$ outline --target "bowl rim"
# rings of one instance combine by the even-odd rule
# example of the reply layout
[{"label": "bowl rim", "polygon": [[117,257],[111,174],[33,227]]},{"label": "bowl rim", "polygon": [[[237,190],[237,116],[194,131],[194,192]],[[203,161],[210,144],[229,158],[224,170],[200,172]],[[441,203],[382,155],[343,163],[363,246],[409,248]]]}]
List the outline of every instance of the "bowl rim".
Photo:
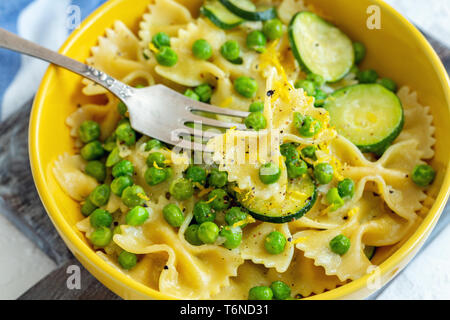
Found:
[{"label": "bowl rim", "polygon": [[[49,217],[59,233],[73,253],[75,253],[71,246],[77,249],[77,254],[81,254],[85,260],[98,267],[100,271],[112,281],[121,283],[150,299],[170,300],[174,298],[144,285],[121,272],[110,265],[96,254],[77,234],[71,225],[67,221],[46,187],[45,166],[41,163],[39,155],[39,140],[37,132],[39,131],[41,121],[41,111],[45,104],[45,94],[50,86],[53,73],[58,67],[50,64],[42,80],[36,95],[30,115],[29,136],[29,147],[30,163],[33,177],[39,195]],[[404,244],[379,266],[379,275],[383,277],[391,272],[400,265],[402,261],[414,255],[429,235],[443,211],[450,193],[450,158],[446,167],[447,171],[441,187],[434,203],[429,212],[420,225]],[[450,82],[447,72],[437,54],[421,32],[409,21],[392,7],[381,0],[371,0],[374,4],[379,6],[405,25],[417,40],[438,73],[440,82],[450,88]],[[101,19],[103,14],[124,0],[111,0],[106,2],[98,8],[85,19],[77,30],[73,31],[58,52],[65,55],[69,50],[97,19]],[[332,290],[306,298],[309,299],[340,299],[350,296],[362,289],[369,280],[370,274],[366,274],[365,276]],[[445,97],[450,111],[450,90],[446,90]],[[392,279],[392,274],[383,286]]]}]

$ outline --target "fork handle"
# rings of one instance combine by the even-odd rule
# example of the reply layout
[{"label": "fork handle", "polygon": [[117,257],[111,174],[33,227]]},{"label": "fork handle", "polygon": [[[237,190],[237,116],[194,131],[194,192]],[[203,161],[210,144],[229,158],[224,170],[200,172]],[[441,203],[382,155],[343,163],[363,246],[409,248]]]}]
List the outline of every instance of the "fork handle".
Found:
[{"label": "fork handle", "polygon": [[78,74],[95,82],[110,91],[123,101],[130,97],[133,89],[127,85],[100,71],[91,66],[89,66],[61,54],[38,45],[20,37],[4,29],[0,28],[0,48],[4,48],[46,61],[64,68]]}]

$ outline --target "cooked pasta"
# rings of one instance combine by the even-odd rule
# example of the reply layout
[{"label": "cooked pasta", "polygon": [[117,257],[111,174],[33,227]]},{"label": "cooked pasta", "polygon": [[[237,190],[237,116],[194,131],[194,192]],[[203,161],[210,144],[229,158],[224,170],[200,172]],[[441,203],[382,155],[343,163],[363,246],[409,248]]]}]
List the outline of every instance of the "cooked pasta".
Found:
[{"label": "cooked pasta", "polygon": [[[80,155],[63,155],[55,161],[53,172],[59,183],[69,196],[80,203],[85,217],[76,226],[90,241],[100,257],[132,278],[168,296],[183,299],[247,299],[252,288],[269,285],[274,281],[282,281],[289,286],[292,298],[306,297],[336,288],[370,273],[375,266],[372,258],[376,248],[393,246],[405,240],[422,220],[427,190],[412,178],[417,166],[434,157],[433,120],[428,108],[420,104],[416,93],[405,86],[396,92],[403,114],[401,131],[382,149],[370,149],[357,143],[340,131],[330,107],[349,88],[364,88],[358,71],[353,68],[335,81],[328,79],[316,85],[315,93],[311,94],[303,81],[310,85],[313,66],[305,65],[306,58],[298,58],[286,26],[296,19],[295,13],[312,11],[300,0],[271,1],[277,9],[283,33],[276,40],[268,37],[266,47],[259,52],[248,47],[248,34],[266,28],[262,21],[250,22],[232,16],[238,23],[232,27],[221,28],[200,6],[219,3],[214,1],[151,0],[137,36],[119,20],[101,37],[87,63],[132,86],[149,86],[162,83],[182,93],[191,91],[199,100],[204,98],[197,88],[207,83],[212,92],[206,99],[213,105],[247,111],[253,102],[263,103],[265,109],[257,116],[265,121],[264,130],[229,130],[207,142],[213,164],[192,165],[188,153],[178,153],[150,138],[133,132],[126,120],[127,114],[116,107],[120,101],[104,89],[85,79],[83,93],[88,96],[106,96],[105,104],[84,104],[66,120]],[[91,140],[100,140],[104,149],[99,157],[86,159],[81,150],[86,143],[80,137],[80,126],[91,119],[99,124],[101,135]],[[153,37],[162,32],[170,37],[170,47],[179,58],[173,66],[160,64],[157,56],[161,51]],[[198,39],[206,40],[213,51],[208,60],[197,59],[191,49]],[[250,98],[240,94],[235,82],[242,76],[251,78],[257,86]],[[240,49],[239,61],[227,59],[221,49],[226,41],[236,41]],[[105,179],[97,181],[87,167],[93,161],[108,174]],[[216,237],[209,241],[208,235],[198,235],[205,223],[218,227]],[[175,194],[179,181],[191,184],[186,197]],[[99,216],[105,212],[113,218],[111,225],[93,221],[94,214]],[[261,177],[261,168],[270,164],[279,171],[269,177]],[[295,164],[306,166],[301,174],[295,175],[303,167],[293,167],[285,148],[298,155]],[[213,173],[227,173],[227,181],[221,184],[212,180]],[[119,128],[135,135],[134,144],[122,139]],[[98,187],[106,185],[110,190],[104,202]],[[345,194],[343,181],[354,183],[351,193]],[[317,173],[321,164],[326,164],[332,174]],[[326,95],[324,104],[319,104],[319,91]],[[151,172],[167,174],[160,181]],[[131,195],[132,184],[143,188]],[[130,162],[132,169],[131,174],[122,172]],[[127,260],[123,252],[129,253],[137,260]],[[271,244],[268,234],[281,240]],[[103,243],[97,239],[104,236],[112,238]],[[350,244],[342,253],[342,243]],[[168,210],[170,203],[179,209]],[[130,199],[124,199],[125,195],[130,189]],[[305,154],[313,147],[314,155]],[[220,202],[220,194],[225,195],[224,202]],[[234,215],[244,214],[236,220]]]}]

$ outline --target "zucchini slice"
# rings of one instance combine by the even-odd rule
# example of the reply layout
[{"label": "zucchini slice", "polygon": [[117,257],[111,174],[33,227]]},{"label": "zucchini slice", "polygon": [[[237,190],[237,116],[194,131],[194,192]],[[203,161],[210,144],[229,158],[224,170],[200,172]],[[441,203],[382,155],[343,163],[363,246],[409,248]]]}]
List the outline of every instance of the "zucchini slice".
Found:
[{"label": "zucchini slice", "polygon": [[355,57],[352,42],[343,32],[333,25],[327,22],[317,15],[311,12],[304,11],[296,14],[291,20],[288,33],[291,46],[295,57],[302,68],[309,72],[320,75],[328,82],[335,82],[343,78],[350,70],[354,63]]},{"label": "zucchini slice", "polygon": [[219,28],[227,30],[236,27],[245,21],[245,20],[239,17],[232,13],[217,0],[207,0],[201,8],[201,13],[214,23]]},{"label": "zucchini slice", "polygon": [[257,8],[253,2],[249,0],[219,0],[227,9],[236,15],[246,20],[251,21],[265,21],[273,19],[277,17],[277,13],[275,7],[259,7]]},{"label": "zucchini slice", "polygon": [[281,206],[272,207],[270,201],[250,197],[246,198],[245,193],[236,195],[239,203],[246,208],[253,217],[258,220],[273,223],[283,223],[292,221],[300,218],[312,208],[316,200],[317,196],[316,187],[311,177],[308,174],[303,177],[292,180],[289,183],[286,197]]},{"label": "zucchini slice", "polygon": [[353,143],[363,152],[372,152],[378,155],[384,154],[384,152],[399,135],[403,128],[404,122],[404,117],[403,108],[400,100],[395,94],[379,84],[359,84],[338,90],[328,97],[325,101],[324,108],[330,113],[330,124],[336,128],[337,132],[348,139]]}]

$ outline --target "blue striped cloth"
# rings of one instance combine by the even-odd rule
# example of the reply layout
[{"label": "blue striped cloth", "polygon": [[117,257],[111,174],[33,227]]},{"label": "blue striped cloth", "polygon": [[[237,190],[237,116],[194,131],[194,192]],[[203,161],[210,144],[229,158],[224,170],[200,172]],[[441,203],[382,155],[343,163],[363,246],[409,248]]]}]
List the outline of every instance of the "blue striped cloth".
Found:
[{"label": "blue striped cloth", "polygon": [[[81,20],[88,16],[89,14],[107,0],[0,0],[0,27],[4,28],[25,38],[55,50],[61,45],[73,29],[79,11]],[[0,48],[0,119],[4,119],[33,96],[45,71],[47,64],[27,57],[22,57],[18,54]]]},{"label": "blue striped cloth", "polygon": [[[8,30],[51,49],[57,50],[74,28],[74,18],[79,9],[81,21],[106,0],[0,0],[0,27]],[[450,216],[445,209],[439,223],[420,253],[406,270],[401,273],[394,281],[371,297],[371,299],[398,299],[407,298],[418,299],[425,297],[433,299],[442,298],[450,299],[450,262],[450,251],[447,238],[450,242]],[[0,49],[0,120],[5,118],[30,99],[34,94],[47,67],[46,63],[27,57],[22,57],[15,53]],[[424,296],[424,292],[429,294]]]}]

